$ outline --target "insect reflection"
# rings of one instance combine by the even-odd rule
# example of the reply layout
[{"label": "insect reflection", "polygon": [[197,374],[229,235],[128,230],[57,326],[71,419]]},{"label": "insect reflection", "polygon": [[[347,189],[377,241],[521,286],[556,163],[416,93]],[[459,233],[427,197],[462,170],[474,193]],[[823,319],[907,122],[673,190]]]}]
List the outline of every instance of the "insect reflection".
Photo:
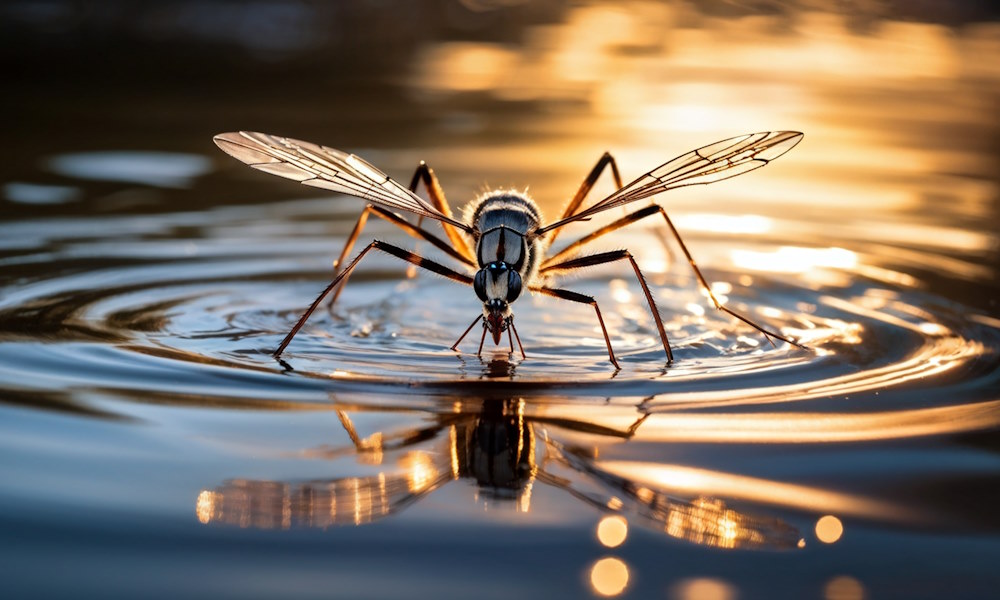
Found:
[{"label": "insect reflection", "polygon": [[[723,140],[682,154],[623,186],[615,158],[606,152],[597,162],[557,221],[546,223],[535,201],[524,193],[511,190],[493,190],[467,203],[463,219],[455,219],[433,170],[422,162],[406,188],[358,156],[309,142],[261,133],[241,131],[219,134],[213,139],[221,150],[256,169],[313,186],[355,196],[368,201],[335,264],[334,277],[296,323],[273,354],[277,360],[328,293],[335,300],[359,262],[374,249],[473,288],[484,308],[451,348],[455,350],[476,324],[482,321],[479,355],[488,332],[498,346],[505,331],[513,353],[516,338],[523,359],[526,355],[516,330],[511,306],[525,290],[592,307],[604,337],[610,362],[620,369],[597,301],[591,296],[551,286],[555,277],[568,272],[608,263],[627,262],[633,270],[655,322],[668,364],[674,357],[659,310],[635,258],[628,249],[578,256],[579,249],[604,235],[649,217],[662,216],[668,233],[680,247],[702,288],[716,308],[756,329],[772,343],[774,339],[798,346],[794,341],[723,305],[712,291],[665,210],[652,199],[660,193],[677,188],[719,182],[764,166],[796,146],[804,134],[793,131],[758,132]],[[371,214],[386,220],[416,238],[427,240],[473,274],[466,274],[397,246],[378,240],[371,241],[345,268],[344,262]],[[552,254],[548,249],[565,225],[590,219],[602,212],[641,201],[648,205],[592,232]],[[585,208],[583,203],[602,172],[610,166],[617,191]],[[439,221],[447,237],[447,242],[421,226],[424,217]],[[415,225],[393,211],[404,211],[420,217]],[[421,180],[429,195],[430,203],[415,193]]]},{"label": "insect reflection", "polygon": [[610,428],[592,421],[529,415],[523,399],[489,399],[478,401],[457,401],[447,410],[442,410],[421,426],[359,435],[350,414],[413,412],[403,405],[338,405],[337,414],[352,443],[348,446],[311,448],[303,453],[305,457],[330,460],[352,456],[378,470],[375,475],[304,481],[270,481],[233,479],[214,489],[201,491],[196,504],[197,517],[204,523],[218,523],[257,528],[326,527],[344,525],[362,525],[392,515],[454,480],[465,479],[475,481],[478,502],[505,504],[522,513],[531,510],[532,491],[540,484],[557,488],[602,513],[628,515],[638,524],[697,544],[733,548],[794,548],[800,539],[797,531],[785,522],[733,510],[722,500],[710,498],[680,499],[603,470],[595,459],[596,447],[560,442],[560,432],[578,438],[592,436],[629,440],[647,417],[641,414],[625,429]]}]

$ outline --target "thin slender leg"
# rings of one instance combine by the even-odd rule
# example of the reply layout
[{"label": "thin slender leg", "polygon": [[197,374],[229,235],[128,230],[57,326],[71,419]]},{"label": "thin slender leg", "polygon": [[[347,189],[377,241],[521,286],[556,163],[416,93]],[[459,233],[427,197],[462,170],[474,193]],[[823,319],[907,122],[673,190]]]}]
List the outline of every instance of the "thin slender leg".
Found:
[{"label": "thin slender leg", "polygon": [[486,332],[486,327],[484,327],[483,330],[480,343],[477,352],[477,356],[481,356],[482,349],[484,344]]},{"label": "thin slender leg", "polygon": [[473,281],[472,277],[459,273],[441,264],[419,256],[402,248],[376,240],[365,247],[345,269],[337,275],[312,303],[284,339],[278,348],[273,354],[273,358],[278,358],[328,293],[349,276],[360,261],[372,249],[380,250],[417,266],[431,271],[457,282],[472,286]]},{"label": "thin slender leg", "polygon": [[[522,355],[522,359],[526,359],[526,355],[523,348],[521,341],[514,325],[513,318],[509,325],[510,331],[512,331],[517,342],[519,348]],[[513,345],[512,350],[513,352]]]},{"label": "thin slender leg", "polygon": [[574,259],[543,268],[540,272],[544,274],[555,272],[561,272],[623,260],[628,260],[633,268],[653,316],[669,363],[673,362],[673,356],[661,317],[645,279],[631,253],[626,250],[614,251],[587,256]]},{"label": "thin slender leg", "polygon": [[453,345],[450,349],[456,351],[458,346],[475,325],[484,317],[481,313],[463,333]]},{"label": "thin slender leg", "polygon": [[[660,213],[666,218],[666,214],[663,208],[656,204],[652,204],[627,215],[594,231],[575,241],[559,251],[546,257],[541,266],[543,269],[574,254],[585,245],[603,236],[650,216]],[[662,241],[666,245],[668,240],[664,234]]]},{"label": "thin slender leg", "polygon": [[[475,257],[464,234],[447,223],[441,224],[451,244],[445,243],[422,227],[423,217],[419,217],[415,226],[397,215],[379,207],[368,205],[359,218],[337,260],[333,263],[335,276],[339,273],[338,267],[342,265],[365,225],[369,214],[375,214],[402,228],[414,237],[425,239],[457,260],[471,266],[475,266]],[[451,218],[452,213],[439,181],[431,168],[422,160],[414,172],[408,187],[410,191],[416,192],[419,183],[423,181],[429,197],[434,206]],[[328,306],[331,311],[339,295],[343,285],[335,291]],[[414,273],[408,269],[407,276],[412,277]]]},{"label": "thin slender leg", "polygon": [[[564,219],[576,213],[589,193],[604,169],[610,165],[617,190],[624,186],[616,162],[611,153],[605,152],[600,158],[583,182],[572,200],[568,203],[560,220]],[[561,230],[557,229],[551,232],[549,239],[549,243],[553,242]]]},{"label": "thin slender leg", "polygon": [[[423,181],[429,197],[434,206],[448,217],[452,217],[451,210],[439,181],[433,171],[425,162],[421,161],[414,174],[409,185],[409,190],[415,193],[419,182]],[[465,257],[467,262],[471,263],[475,262],[475,255],[465,235],[449,224],[442,222],[442,226],[448,238],[452,242],[454,249]],[[422,224],[422,216],[418,221],[418,227]]]},{"label": "thin slender leg", "polygon": [[781,334],[765,329],[745,316],[724,306],[717,298],[701,272],[683,240],[664,209],[658,205],[654,204],[634,212],[595,231],[574,242],[559,252],[551,256],[543,263],[541,272],[545,272],[558,259],[574,252],[584,245],[604,235],[647,217],[657,214],[661,214],[668,228],[684,254],[700,285],[705,291],[711,300],[715,308],[749,325],[764,335],[768,342],[774,345],[772,338],[780,340],[800,348],[804,346]]},{"label": "thin slender leg", "polygon": [[566,300],[590,305],[594,308],[603,333],[609,355],[609,359],[616,369],[620,370],[620,366],[615,357],[607,330],[600,310],[596,301],[593,297],[567,290],[544,287],[532,287],[531,290],[537,292],[550,296]]},{"label": "thin slender leg", "polygon": [[343,428],[347,433],[352,443],[359,452],[361,452],[365,450],[364,446],[354,427],[353,423],[346,412],[337,408],[336,413]]},{"label": "thin slender leg", "polygon": [[[338,258],[334,263],[334,276],[339,275],[340,267],[356,242],[370,214],[377,216],[397,226],[413,237],[427,241],[453,258],[469,266],[475,266],[475,264],[465,256],[455,250],[445,241],[418,225],[414,225],[395,213],[380,207],[369,204],[365,207],[347,240]],[[340,285],[335,291],[328,305],[331,309],[347,282],[346,276]]]}]

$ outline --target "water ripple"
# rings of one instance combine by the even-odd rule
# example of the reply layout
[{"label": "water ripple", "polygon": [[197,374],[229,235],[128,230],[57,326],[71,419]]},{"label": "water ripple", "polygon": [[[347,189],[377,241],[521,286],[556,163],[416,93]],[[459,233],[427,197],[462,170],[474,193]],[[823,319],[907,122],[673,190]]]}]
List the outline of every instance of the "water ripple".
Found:
[{"label": "water ripple", "polygon": [[[52,277],[25,277],[8,286],[0,303],[0,350],[8,370],[45,376],[55,370],[79,384],[137,386],[150,390],[168,390],[186,380],[202,394],[262,396],[260,384],[281,396],[292,382],[303,389],[414,389],[438,393],[497,388],[548,395],[627,396],[645,399],[644,410],[781,403],[848,396],[865,391],[901,388],[914,383],[947,385],[949,374],[961,371],[995,379],[998,331],[988,317],[889,277],[885,281],[836,268],[807,280],[780,273],[747,273],[731,268],[706,269],[708,279],[724,283],[728,305],[803,342],[809,349],[770,344],[748,327],[708,308],[683,268],[651,277],[677,362],[667,366],[651,319],[632,283],[613,269],[591,271],[564,286],[599,298],[623,369],[617,373],[610,365],[591,309],[544,297],[525,298],[514,307],[528,359],[489,344],[477,358],[474,332],[456,353],[447,349],[480,309],[473,294],[434,276],[403,277],[403,269],[388,258],[373,259],[353,278],[335,311],[317,311],[284,356],[293,371],[286,371],[268,356],[329,275],[327,262],[337,244],[321,236],[289,240],[290,228],[257,229],[266,238],[253,241],[218,235],[235,229],[233,215],[248,223],[267,221],[267,207],[216,210],[200,217],[200,229],[193,238],[164,241],[161,233],[196,220],[189,214],[166,215],[157,222],[125,218],[112,223],[104,239],[91,239],[78,221],[49,223],[37,251],[3,258],[25,273],[44,260]],[[90,268],[85,256],[109,256],[98,270]]]}]

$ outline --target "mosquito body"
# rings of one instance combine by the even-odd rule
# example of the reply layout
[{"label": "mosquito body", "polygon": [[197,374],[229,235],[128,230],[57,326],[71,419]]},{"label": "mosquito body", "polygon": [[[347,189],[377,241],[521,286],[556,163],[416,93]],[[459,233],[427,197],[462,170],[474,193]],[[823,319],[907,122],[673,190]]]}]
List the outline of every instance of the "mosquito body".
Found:
[{"label": "mosquito body", "polygon": [[504,331],[513,330],[513,315],[510,306],[520,295],[524,286],[533,284],[538,273],[540,258],[544,258],[545,246],[544,240],[531,234],[541,226],[541,216],[538,208],[530,198],[512,191],[498,191],[484,195],[469,206],[470,221],[479,235],[476,241],[476,254],[479,270],[474,277],[473,286],[478,297],[484,304],[482,317],[485,321],[484,332],[490,331],[495,344],[499,344]]},{"label": "mosquito body", "polygon": [[[213,139],[222,150],[254,168],[312,186],[360,197],[368,202],[335,264],[335,276],[300,318],[273,355],[277,359],[324,298],[332,292],[334,302],[354,269],[369,251],[378,250],[471,287],[483,304],[483,310],[451,348],[455,349],[478,322],[483,321],[479,354],[488,332],[497,346],[507,331],[512,353],[516,338],[523,358],[525,354],[516,330],[511,306],[525,290],[593,306],[613,365],[619,368],[599,306],[593,297],[546,285],[550,277],[567,271],[619,261],[629,261],[655,321],[668,363],[674,358],[659,311],[635,259],[627,249],[579,256],[580,248],[599,237],[650,216],[661,215],[671,237],[678,243],[699,281],[716,308],[760,331],[772,344],[774,338],[797,346],[793,340],[767,329],[719,303],[665,210],[650,199],[668,189],[716,182],[759,168],[794,147],[803,137],[798,131],[759,132],[725,140],[683,154],[623,186],[616,163],[611,154],[603,154],[557,221],[546,225],[535,202],[524,193],[502,190],[490,192],[468,203],[464,220],[454,218],[436,176],[427,164],[420,163],[407,189],[357,156],[304,141],[251,132],[222,133]],[[370,214],[395,224],[414,237],[428,241],[475,273],[468,275],[394,245],[374,239],[347,266],[343,266]],[[650,204],[596,230],[552,255],[547,250],[565,224],[585,220],[612,208],[643,200]],[[610,166],[618,190],[587,208],[581,206],[601,173]],[[448,239],[443,239],[420,225],[424,217],[439,221]],[[415,225],[396,213],[399,209],[419,216]],[[429,203],[414,192],[423,181],[430,199]]]}]

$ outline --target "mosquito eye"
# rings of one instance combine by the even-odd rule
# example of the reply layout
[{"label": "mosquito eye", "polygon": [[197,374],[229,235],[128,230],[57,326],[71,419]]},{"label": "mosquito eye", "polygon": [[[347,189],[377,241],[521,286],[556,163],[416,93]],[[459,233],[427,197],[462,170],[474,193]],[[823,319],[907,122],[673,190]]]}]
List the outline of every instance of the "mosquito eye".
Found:
[{"label": "mosquito eye", "polygon": [[474,278],[474,291],[482,302],[486,302],[488,299],[486,292],[486,281],[487,271],[484,269],[477,272]]},{"label": "mosquito eye", "polygon": [[508,271],[507,293],[506,298],[507,302],[512,302],[517,299],[522,289],[522,283],[521,278],[517,271],[512,270]]}]

